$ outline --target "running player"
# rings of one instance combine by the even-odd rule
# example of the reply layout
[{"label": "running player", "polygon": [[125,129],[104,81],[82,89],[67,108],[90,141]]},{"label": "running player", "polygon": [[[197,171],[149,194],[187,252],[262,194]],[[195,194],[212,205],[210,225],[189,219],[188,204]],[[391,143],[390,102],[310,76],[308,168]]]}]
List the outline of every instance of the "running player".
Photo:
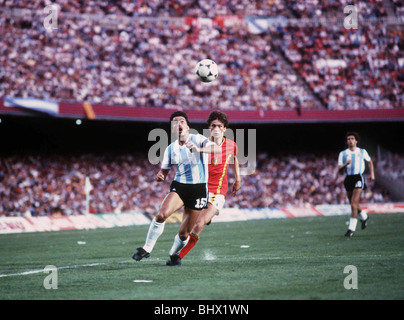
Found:
[{"label": "running player", "polygon": [[208,157],[208,153],[221,153],[221,148],[204,136],[199,134],[191,134],[189,121],[185,112],[177,111],[171,115],[170,120],[173,132],[177,134],[177,139],[166,148],[161,168],[154,180],[163,182],[174,165],[178,168],[175,177],[170,186],[170,192],[166,195],[156,216],[151,222],[144,246],[137,249],[133,256],[136,261],[149,257],[158,239],[164,231],[165,221],[175,212],[184,206],[184,210],[183,219],[178,233],[175,237],[173,246],[170,251],[171,253],[178,252],[187,242],[189,238],[189,234],[201,210],[206,207],[207,203]]},{"label": "running player", "polygon": [[345,236],[349,237],[352,236],[356,229],[358,214],[361,221],[361,228],[365,230],[369,218],[365,210],[360,210],[360,199],[362,191],[366,188],[365,180],[363,175],[365,168],[365,161],[369,163],[370,177],[371,181],[375,181],[374,167],[373,163],[368,153],[365,149],[357,147],[360,140],[358,133],[354,132],[348,132],[346,135],[346,141],[348,148],[340,152],[338,160],[338,168],[339,172],[345,171],[346,176],[344,182],[344,184],[351,207],[351,215],[348,229]]},{"label": "running player", "polygon": [[232,187],[232,194],[235,195],[241,186],[241,182],[239,168],[239,164],[236,156],[239,151],[235,142],[225,137],[224,134],[228,126],[228,118],[225,113],[218,111],[213,111],[209,116],[208,123],[211,134],[211,140],[221,147],[221,154],[210,154],[208,187],[209,193],[209,198],[207,208],[202,211],[197,220],[190,234],[190,238],[188,242],[180,252],[171,256],[171,260],[166,263],[171,266],[177,266],[181,265],[181,261],[185,256],[195,245],[199,239],[199,236],[205,225],[208,225],[214,216],[219,214],[219,211],[223,208],[228,187],[227,173],[229,164],[232,165],[235,176],[235,181]]}]

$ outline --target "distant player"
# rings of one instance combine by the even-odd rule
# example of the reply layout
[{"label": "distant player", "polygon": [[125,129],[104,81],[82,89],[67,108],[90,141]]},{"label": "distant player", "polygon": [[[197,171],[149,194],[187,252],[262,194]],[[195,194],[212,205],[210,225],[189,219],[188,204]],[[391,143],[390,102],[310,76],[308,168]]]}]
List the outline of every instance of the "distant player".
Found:
[{"label": "distant player", "polygon": [[351,207],[351,216],[348,229],[345,236],[349,237],[352,236],[356,229],[358,214],[361,221],[361,228],[365,229],[369,218],[365,210],[360,210],[360,199],[362,191],[367,188],[363,174],[365,169],[365,161],[368,162],[370,171],[370,177],[371,181],[375,181],[374,167],[373,163],[368,153],[365,149],[357,147],[360,140],[358,133],[354,132],[348,132],[346,135],[346,141],[348,148],[345,150],[340,152],[338,160],[338,168],[339,172],[345,172],[346,176],[344,182],[344,184]]},{"label": "distant player", "polygon": [[210,154],[208,187],[209,191],[209,198],[207,208],[202,211],[197,220],[191,232],[189,241],[179,253],[172,256],[170,263],[166,264],[172,266],[181,265],[181,261],[185,256],[195,245],[199,239],[199,236],[205,225],[209,224],[213,217],[218,214],[223,207],[225,202],[225,198],[228,188],[228,182],[227,175],[229,163],[232,165],[235,176],[235,181],[232,187],[232,194],[235,195],[241,186],[241,182],[239,170],[239,164],[236,156],[239,151],[235,142],[225,137],[224,134],[228,126],[228,118],[225,113],[218,111],[213,111],[209,116],[208,123],[211,134],[211,140],[221,147],[221,154]]},{"label": "distant player", "polygon": [[176,211],[184,207],[183,219],[179,229],[179,233],[175,236],[174,243],[170,251],[170,255],[180,251],[189,239],[189,233],[194,225],[201,210],[206,207],[208,195],[207,189],[208,171],[208,153],[221,152],[221,148],[204,136],[199,134],[190,134],[190,125],[186,113],[180,111],[176,111],[171,115],[170,120],[173,132],[177,134],[177,139],[166,148],[161,168],[154,179],[157,181],[164,181],[173,165],[177,167],[177,171],[175,177],[170,186],[170,192],[166,195],[156,216],[151,222],[144,246],[137,249],[133,256],[136,261],[149,257],[158,239],[164,231],[165,221]]}]

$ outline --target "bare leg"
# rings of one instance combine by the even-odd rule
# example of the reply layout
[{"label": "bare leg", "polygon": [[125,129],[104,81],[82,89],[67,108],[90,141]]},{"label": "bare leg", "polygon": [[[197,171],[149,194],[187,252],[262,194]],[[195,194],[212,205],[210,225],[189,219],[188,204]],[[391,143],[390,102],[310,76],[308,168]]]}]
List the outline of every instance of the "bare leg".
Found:
[{"label": "bare leg", "polygon": [[353,218],[357,218],[358,214],[358,213],[360,210],[360,199],[362,191],[362,189],[358,188],[357,188],[353,190],[351,200],[350,199],[351,207],[351,217]]},{"label": "bare leg", "polygon": [[180,251],[179,256],[182,260],[185,256],[196,244],[199,239],[199,236],[203,229],[206,224],[210,222],[212,218],[216,215],[217,211],[217,208],[213,205],[209,203],[208,204],[207,208],[202,211],[193,227],[191,232],[189,241],[185,247]]}]

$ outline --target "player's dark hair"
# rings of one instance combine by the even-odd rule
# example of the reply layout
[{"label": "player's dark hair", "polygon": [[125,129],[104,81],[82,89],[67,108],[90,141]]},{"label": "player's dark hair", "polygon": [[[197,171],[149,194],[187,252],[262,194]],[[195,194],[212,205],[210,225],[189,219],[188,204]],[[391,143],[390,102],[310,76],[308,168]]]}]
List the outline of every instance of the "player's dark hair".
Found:
[{"label": "player's dark hair", "polygon": [[229,124],[227,114],[218,110],[214,110],[216,111],[211,112],[207,121],[209,127],[214,120],[218,120],[223,123],[224,127],[226,127],[227,128]]},{"label": "player's dark hair", "polygon": [[177,117],[184,117],[186,121],[188,126],[190,127],[190,123],[188,119],[188,117],[186,113],[182,111],[176,111],[172,113],[170,117],[170,124],[174,118]]},{"label": "player's dark hair", "polygon": [[360,141],[360,137],[359,134],[356,132],[347,132],[345,136],[346,140],[349,136],[354,136],[358,143],[358,145]]}]

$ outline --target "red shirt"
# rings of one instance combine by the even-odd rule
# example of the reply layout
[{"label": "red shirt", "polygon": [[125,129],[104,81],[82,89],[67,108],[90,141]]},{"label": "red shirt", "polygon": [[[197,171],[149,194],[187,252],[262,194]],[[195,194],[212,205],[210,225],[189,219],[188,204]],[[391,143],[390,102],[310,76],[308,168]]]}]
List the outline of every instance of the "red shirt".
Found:
[{"label": "red shirt", "polygon": [[221,145],[222,151],[220,154],[210,154],[210,160],[208,168],[209,172],[208,187],[208,191],[215,194],[219,194],[226,195],[228,188],[227,172],[229,163],[234,160],[232,156],[238,154],[238,148],[235,142],[231,140],[224,137],[224,140]]}]

